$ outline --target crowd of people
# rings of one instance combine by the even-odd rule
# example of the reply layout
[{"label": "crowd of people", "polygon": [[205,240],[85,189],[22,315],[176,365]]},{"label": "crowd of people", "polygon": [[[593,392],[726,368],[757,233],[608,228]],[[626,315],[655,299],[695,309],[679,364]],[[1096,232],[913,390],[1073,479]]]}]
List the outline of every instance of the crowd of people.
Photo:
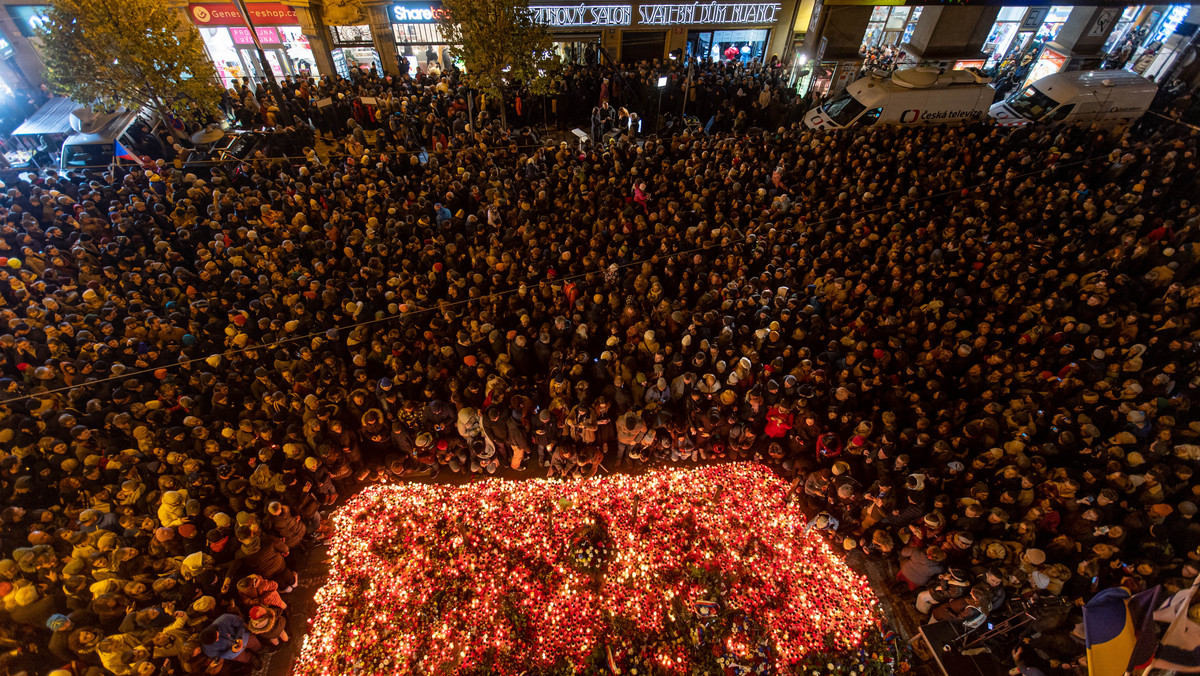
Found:
[{"label": "crowd of people", "polygon": [[[1200,524],[1196,523],[1200,426],[1190,412],[1196,389],[1197,226],[1195,141],[1173,125],[1141,140],[1083,127],[888,127],[854,133],[805,131],[793,123],[751,137],[725,131],[574,146],[529,144],[485,114],[457,120],[451,110],[466,94],[440,80],[405,82],[399,107],[429,123],[378,152],[356,136],[357,121],[333,157],[253,158],[236,171],[183,172],[167,163],[145,170],[24,177],[5,186],[0,209],[0,638],[8,671],[59,675],[213,673],[244,670],[290,638],[288,602],[304,552],[327,533],[325,510],[365,481],[494,474],[581,477],[666,464],[752,459],[779,467],[825,531],[859,556],[896,564],[900,588],[923,613],[975,624],[1018,595],[1043,594],[1080,602],[1108,586],[1187,585],[1200,569]],[[1083,652],[1071,635],[1079,614],[1065,603],[1022,659],[1067,674]]]},{"label": "crowd of people", "polygon": [[[399,148],[447,149],[450,138],[468,136],[487,126],[488,121],[504,119],[513,128],[545,127],[562,131],[579,127],[599,138],[612,131],[640,136],[680,131],[684,114],[697,117],[710,133],[747,131],[750,127],[775,128],[800,121],[811,101],[787,89],[783,67],[776,57],[765,64],[714,61],[688,67],[685,62],[668,60],[630,64],[567,65],[554,78],[549,95],[533,95],[523,88],[516,88],[503,103],[461,86],[461,71],[453,67],[422,69],[406,77],[382,76],[373,69],[352,71],[351,77],[283,78],[278,98],[265,87],[252,87],[250,82],[237,80],[224,96],[222,108],[226,116],[244,129],[259,127],[302,129],[294,148],[298,156],[307,136],[315,134],[333,140],[357,133],[360,144],[381,154]],[[187,154],[184,147],[170,140],[166,160]],[[380,132],[368,143],[366,132]],[[667,77],[666,85],[658,85],[659,77]]]}]

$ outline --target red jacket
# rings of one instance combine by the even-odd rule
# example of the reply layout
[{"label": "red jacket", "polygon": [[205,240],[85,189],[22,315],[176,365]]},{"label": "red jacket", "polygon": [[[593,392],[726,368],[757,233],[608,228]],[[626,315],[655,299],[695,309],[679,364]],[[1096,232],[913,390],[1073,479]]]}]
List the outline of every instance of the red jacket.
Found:
[{"label": "red jacket", "polygon": [[767,413],[767,424],[764,431],[767,436],[774,439],[780,438],[786,435],[789,430],[791,430],[794,424],[794,413],[787,409],[777,406],[772,406]]}]

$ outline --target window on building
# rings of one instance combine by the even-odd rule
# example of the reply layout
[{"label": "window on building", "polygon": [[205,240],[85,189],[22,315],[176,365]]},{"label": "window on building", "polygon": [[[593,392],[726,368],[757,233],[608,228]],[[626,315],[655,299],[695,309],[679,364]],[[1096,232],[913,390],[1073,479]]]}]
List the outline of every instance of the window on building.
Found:
[{"label": "window on building", "polygon": [[1050,9],[1049,14],[1038,31],[1035,35],[1035,42],[1046,43],[1054,40],[1069,16],[1073,8],[1072,6],[1055,6]]},{"label": "window on building", "polygon": [[879,6],[874,8],[864,35],[862,46],[863,52],[871,48],[894,47],[910,39],[923,8],[919,6],[915,7],[897,6]]},{"label": "window on building", "polygon": [[1112,53],[1116,51],[1135,26],[1135,20],[1141,12],[1144,6],[1139,5],[1125,8],[1121,16],[1111,32],[1102,50],[1106,53]]},{"label": "window on building", "polygon": [[714,61],[729,60],[736,60],[746,65],[756,59],[763,63],[770,32],[764,29],[689,31],[686,46],[686,58],[710,58]]},{"label": "window on building", "polygon": [[1027,9],[1026,7],[1005,7],[1001,8],[981,50],[989,56],[984,67],[989,68],[993,67],[1001,60],[1011,44],[1022,22]]}]

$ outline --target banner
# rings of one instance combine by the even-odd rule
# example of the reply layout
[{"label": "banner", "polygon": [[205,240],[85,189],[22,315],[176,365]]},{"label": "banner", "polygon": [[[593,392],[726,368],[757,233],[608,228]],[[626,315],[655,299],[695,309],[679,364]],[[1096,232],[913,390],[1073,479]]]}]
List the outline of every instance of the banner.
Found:
[{"label": "banner", "polygon": [[[245,22],[239,12],[236,5],[232,3],[217,4],[213,3],[191,4],[188,12],[197,26],[245,26]],[[247,3],[247,9],[251,22],[256,25],[298,25],[299,21],[293,9],[280,3]]]}]

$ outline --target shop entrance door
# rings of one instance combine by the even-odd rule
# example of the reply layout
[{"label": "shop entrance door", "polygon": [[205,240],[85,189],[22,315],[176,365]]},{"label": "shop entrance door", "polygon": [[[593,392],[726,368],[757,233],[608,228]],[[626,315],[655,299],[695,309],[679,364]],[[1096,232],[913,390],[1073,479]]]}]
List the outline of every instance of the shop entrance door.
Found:
[{"label": "shop entrance door", "polygon": [[[280,48],[264,47],[264,51],[267,61],[267,65],[278,79],[292,73],[286,53]],[[239,47],[239,53],[248,73],[250,73],[254,80],[266,80],[266,74],[261,71],[260,65],[256,49],[251,47]]]}]

